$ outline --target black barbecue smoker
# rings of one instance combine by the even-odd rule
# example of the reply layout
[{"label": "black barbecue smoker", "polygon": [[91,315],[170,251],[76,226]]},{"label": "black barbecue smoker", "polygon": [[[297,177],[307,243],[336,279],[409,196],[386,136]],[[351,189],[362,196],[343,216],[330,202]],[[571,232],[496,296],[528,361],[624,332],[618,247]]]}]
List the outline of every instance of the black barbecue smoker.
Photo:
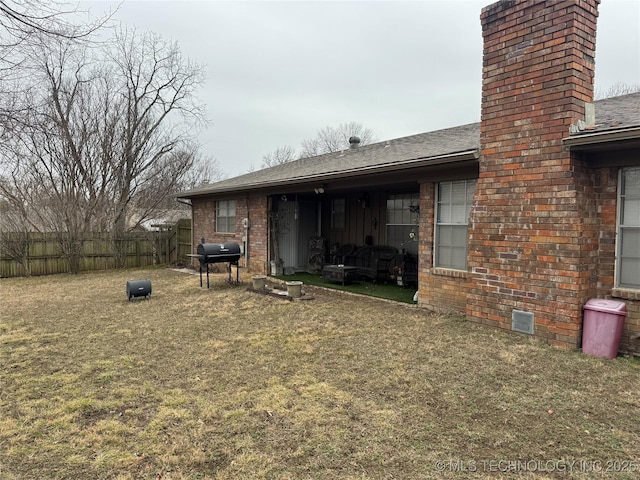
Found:
[{"label": "black barbecue smoker", "polygon": [[202,279],[203,270],[206,271],[207,285],[208,289],[210,285],[209,278],[209,264],[218,263],[228,263],[228,283],[233,283],[232,274],[232,266],[236,266],[236,276],[235,283],[239,283],[239,276],[238,261],[242,255],[240,247],[238,243],[226,243],[222,244],[214,243],[200,243],[197,247],[197,253],[189,256],[199,259],[200,286],[203,287],[203,277]]},{"label": "black barbecue smoker", "polygon": [[126,282],[126,294],[129,301],[130,301],[135,297],[143,297],[147,299],[150,298],[152,291],[152,286],[151,281],[147,279],[141,280],[132,280]]}]

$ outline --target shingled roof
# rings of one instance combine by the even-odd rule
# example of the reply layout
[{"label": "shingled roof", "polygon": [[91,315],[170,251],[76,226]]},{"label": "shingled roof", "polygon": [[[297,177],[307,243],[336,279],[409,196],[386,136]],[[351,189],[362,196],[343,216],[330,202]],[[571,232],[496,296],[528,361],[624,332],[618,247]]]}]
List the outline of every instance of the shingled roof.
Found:
[{"label": "shingled roof", "polygon": [[[601,131],[640,126],[640,92],[599,100],[595,102],[596,124],[590,130],[596,130]],[[583,134],[585,132],[581,132],[575,135]]]},{"label": "shingled roof", "polygon": [[[178,198],[188,198],[211,194],[242,191],[314,181],[321,181],[353,175],[447,163],[451,163],[474,156],[478,157],[480,146],[480,122],[456,127],[413,135],[313,157],[305,158],[224,180],[199,188],[179,193]],[[631,126],[640,126],[640,93],[595,101],[596,126],[590,130],[577,133],[573,137],[592,132],[594,128],[599,131],[614,130]]]}]

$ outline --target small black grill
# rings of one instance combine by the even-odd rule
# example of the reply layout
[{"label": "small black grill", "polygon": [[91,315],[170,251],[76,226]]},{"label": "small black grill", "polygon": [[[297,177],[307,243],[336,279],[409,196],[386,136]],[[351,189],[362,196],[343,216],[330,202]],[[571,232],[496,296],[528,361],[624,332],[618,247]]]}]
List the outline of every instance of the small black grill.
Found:
[{"label": "small black grill", "polygon": [[[209,264],[216,263],[228,263],[228,282],[232,284],[232,266],[238,266],[238,261],[242,255],[240,247],[238,243],[226,243],[222,244],[214,243],[202,243],[197,246],[197,253],[189,256],[199,259],[200,268],[200,286],[203,286],[202,277],[203,269],[206,270],[207,278],[207,288],[209,288]],[[235,282],[239,284],[239,269],[236,267],[236,278]]]},{"label": "small black grill", "polygon": [[130,302],[133,297],[141,297],[150,298],[152,291],[152,286],[150,280],[144,279],[146,280],[132,280],[126,282],[126,291],[127,297]]}]

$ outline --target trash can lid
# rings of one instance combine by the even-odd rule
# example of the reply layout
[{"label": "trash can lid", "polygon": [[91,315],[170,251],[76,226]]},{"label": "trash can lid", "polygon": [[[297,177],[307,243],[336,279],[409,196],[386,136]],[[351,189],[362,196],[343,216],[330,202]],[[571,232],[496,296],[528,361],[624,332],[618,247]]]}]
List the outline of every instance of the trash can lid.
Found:
[{"label": "trash can lid", "polygon": [[620,301],[605,299],[599,299],[595,298],[591,299],[585,304],[584,309],[587,310],[609,313],[626,316],[627,314],[626,304]]}]

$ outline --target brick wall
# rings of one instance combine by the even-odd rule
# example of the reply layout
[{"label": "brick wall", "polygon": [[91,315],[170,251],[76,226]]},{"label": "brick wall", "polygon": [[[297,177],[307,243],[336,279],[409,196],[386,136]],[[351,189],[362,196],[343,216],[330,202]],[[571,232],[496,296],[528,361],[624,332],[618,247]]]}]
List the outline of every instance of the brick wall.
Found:
[{"label": "brick wall", "polygon": [[[263,195],[249,195],[236,198],[236,222],[235,231],[231,233],[216,232],[215,225],[215,208],[216,204],[215,200],[193,198],[192,203],[193,226],[193,240],[194,250],[203,237],[207,243],[222,243],[235,242],[244,247],[246,231],[242,224],[243,218],[248,218],[250,226],[248,233],[246,249],[249,257],[248,271],[255,274],[266,274],[268,245],[267,238],[267,197]],[[239,265],[246,267],[243,256]],[[197,260],[194,260],[194,265],[197,265]],[[225,198],[225,200],[232,200],[232,198]]]},{"label": "brick wall", "polygon": [[535,334],[556,345],[574,347],[579,345],[583,303],[595,292],[592,286],[597,273],[597,209],[591,197],[593,186],[589,173],[578,164],[562,146],[561,139],[568,135],[569,125],[584,117],[584,103],[592,101],[597,10],[598,0],[532,1],[502,1],[483,9],[481,16],[484,46],[480,173],[470,220],[469,263],[471,275],[466,310],[469,319],[510,330],[513,309],[534,313]]},{"label": "brick wall", "polygon": [[640,294],[636,294],[633,301],[630,296],[626,298],[616,298],[616,300],[626,301],[627,309],[627,316],[625,320],[624,328],[619,351],[631,353],[636,355],[640,354],[640,331]]},{"label": "brick wall", "polygon": [[249,217],[250,222],[248,247],[249,261],[249,271],[255,274],[266,274],[268,270],[267,266],[269,246],[268,239],[268,198],[263,195],[253,195],[249,197],[249,206],[250,210]]},{"label": "brick wall", "polygon": [[421,183],[420,188],[420,223],[419,227],[420,233],[419,256],[419,306],[433,311],[465,313],[467,287],[468,282],[466,272],[451,271],[433,268],[434,234],[435,183]]},{"label": "brick wall", "polygon": [[193,224],[192,241],[195,254],[196,245],[200,243],[201,239],[204,238],[207,242],[212,241],[216,235],[215,230],[215,202],[210,200],[192,199],[192,214]]},{"label": "brick wall", "polygon": [[615,282],[615,248],[617,217],[618,181],[618,168],[605,168],[593,170],[597,204],[599,225],[599,252],[597,271],[597,286],[596,297],[613,299],[624,302],[627,306],[627,315],[620,346],[621,351],[636,354],[640,353],[640,338],[631,339],[640,334],[640,292],[625,291],[614,288]]},{"label": "brick wall", "polygon": [[617,198],[618,168],[612,168],[610,169],[600,169],[595,171],[594,181],[595,185],[599,212],[600,228],[597,297],[604,298],[611,293],[615,279],[615,249],[617,214]]}]

